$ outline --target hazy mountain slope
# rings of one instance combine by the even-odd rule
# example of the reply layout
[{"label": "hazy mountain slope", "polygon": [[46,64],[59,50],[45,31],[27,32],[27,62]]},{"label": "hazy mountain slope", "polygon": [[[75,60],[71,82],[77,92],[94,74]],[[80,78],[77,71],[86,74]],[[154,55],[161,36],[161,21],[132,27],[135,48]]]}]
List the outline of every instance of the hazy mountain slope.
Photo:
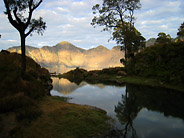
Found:
[{"label": "hazy mountain slope", "polygon": [[[77,67],[79,67],[83,68],[87,70],[92,70],[101,69],[109,67],[122,66],[121,62],[120,64],[120,60],[123,56],[124,58],[124,54],[122,51],[121,52],[119,47],[115,47],[110,50],[106,48],[103,46],[98,46],[98,47],[87,50],[79,48],[68,42],[64,41],[52,47],[46,46],[45,46],[41,48],[36,48],[28,46],[26,48],[27,51],[26,54],[31,57],[43,67],[46,67],[51,72],[56,72],[54,71],[61,73],[68,71]],[[13,47],[9,49],[7,49],[11,52],[16,52],[20,53],[20,47]]]},{"label": "hazy mountain slope", "polygon": [[146,41],[146,47],[148,47],[154,45],[156,41],[156,38],[150,38],[150,39]]}]

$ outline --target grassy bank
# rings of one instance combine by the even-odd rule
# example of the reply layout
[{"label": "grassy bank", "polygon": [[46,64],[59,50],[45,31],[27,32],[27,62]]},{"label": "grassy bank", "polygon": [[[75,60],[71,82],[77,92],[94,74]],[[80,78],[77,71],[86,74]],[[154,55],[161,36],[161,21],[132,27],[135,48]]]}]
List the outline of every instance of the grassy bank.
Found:
[{"label": "grassy bank", "polygon": [[117,83],[124,83],[122,84],[126,83],[133,84],[142,85],[154,87],[158,87],[170,89],[178,91],[184,92],[184,86],[182,85],[175,85],[165,84],[155,79],[139,77],[135,76],[127,76],[125,77],[120,78],[115,80],[119,82]]},{"label": "grassy bank", "polygon": [[161,87],[175,90],[184,92],[184,86],[182,83],[174,84],[170,82],[164,82],[156,78],[150,77],[152,78],[139,76],[131,75],[127,75],[125,72],[125,68],[119,67],[115,68],[109,68],[101,70],[87,71],[83,69],[76,68],[76,69],[63,74],[58,76],[58,77],[63,78],[65,78],[71,81],[72,82],[76,82],[74,83],[79,84],[83,81],[85,81],[91,84],[102,83],[108,85],[125,85],[125,83],[126,83],[149,86],[154,87]]},{"label": "grassy bank", "polygon": [[50,137],[57,138],[59,137],[64,138],[73,138],[90,137],[100,135],[105,133],[109,128],[107,122],[108,118],[109,119],[106,115],[105,111],[88,106],[84,106],[80,105],[72,104],[65,102],[65,99],[57,97],[47,97],[41,102],[40,107],[43,112],[43,113],[38,119],[34,121],[29,125],[23,128],[19,129],[19,133],[14,136],[19,137],[23,137],[30,138],[34,137],[47,138],[52,138]]}]

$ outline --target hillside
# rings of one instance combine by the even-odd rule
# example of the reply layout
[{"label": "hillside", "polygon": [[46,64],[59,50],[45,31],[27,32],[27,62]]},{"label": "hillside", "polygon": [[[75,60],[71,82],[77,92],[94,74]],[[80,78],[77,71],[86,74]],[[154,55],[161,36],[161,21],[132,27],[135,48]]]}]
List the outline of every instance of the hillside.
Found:
[{"label": "hillside", "polygon": [[[106,112],[100,109],[93,107],[73,104],[67,103],[67,98],[53,97],[49,96],[52,85],[52,81],[50,78],[50,73],[44,68],[43,68],[32,59],[30,57],[26,57],[27,65],[26,71],[24,77],[21,77],[20,73],[21,63],[21,55],[16,53],[11,53],[7,51],[3,50],[0,53],[0,88],[1,86],[0,95],[0,138],[28,138],[39,137],[43,138],[74,137],[93,137],[102,134],[106,134],[110,128],[108,123],[109,117],[106,116]],[[66,88],[68,84],[66,83]]]},{"label": "hillside", "polygon": [[[121,62],[120,64],[120,60],[123,56],[124,58],[124,54],[121,50],[120,52],[120,47],[115,47],[110,50],[105,47],[100,45],[98,47],[87,50],[79,48],[68,42],[64,41],[52,47],[46,46],[45,46],[39,49],[40,48],[35,48],[28,46],[27,45],[27,50],[26,54],[32,58],[37,62],[43,67],[47,68],[50,72],[54,72],[63,73],[76,68],[76,67],[80,67],[85,69],[88,70],[93,70],[106,68],[111,67],[122,66]],[[8,51],[12,52],[16,52],[20,53],[21,52],[20,47],[13,47],[8,49]]]},{"label": "hillside", "polygon": [[[1,51],[0,54],[0,88],[1,86],[0,95],[0,127],[1,125],[0,133],[0,137],[8,137],[10,131],[15,128],[20,126],[18,122],[21,122],[27,120],[33,120],[38,117],[41,113],[40,107],[39,109],[38,106],[38,101],[44,97],[44,96],[49,95],[50,90],[52,87],[52,80],[50,79],[50,75],[48,71],[44,68],[42,68],[30,58],[28,57],[26,58],[27,62],[27,68],[24,77],[22,78],[20,74],[21,62],[21,55],[20,55],[16,53],[10,53],[7,51]],[[12,123],[7,123],[7,122],[11,122]]]},{"label": "hillside", "polygon": [[141,52],[136,55],[134,59],[129,61],[126,69],[128,74],[147,78],[152,78],[157,79],[161,83],[165,83],[175,85],[179,85],[183,86],[184,82],[184,43],[182,42],[175,43],[173,42],[174,43],[157,44],[146,48]]}]

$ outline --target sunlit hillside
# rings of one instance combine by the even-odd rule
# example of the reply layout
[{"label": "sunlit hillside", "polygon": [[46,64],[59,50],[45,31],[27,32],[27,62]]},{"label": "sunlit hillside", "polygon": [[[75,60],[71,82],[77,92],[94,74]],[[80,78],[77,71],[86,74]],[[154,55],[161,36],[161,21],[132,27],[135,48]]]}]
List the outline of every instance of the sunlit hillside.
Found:
[{"label": "sunlit hillside", "polygon": [[[116,46],[114,47],[110,50],[103,46],[98,46],[98,47],[87,50],[79,48],[68,42],[64,41],[52,47],[46,46],[45,46],[39,49],[40,48],[35,48],[27,46],[27,55],[31,57],[43,67],[46,67],[51,72],[55,72],[62,73],[77,68],[75,67],[80,67],[85,69],[88,70],[93,70],[106,68],[111,67],[124,66],[120,63],[120,59],[124,57],[124,52],[120,51],[120,47]],[[12,47],[14,48],[7,49],[11,52],[16,52],[20,53],[21,52],[20,47]]]}]

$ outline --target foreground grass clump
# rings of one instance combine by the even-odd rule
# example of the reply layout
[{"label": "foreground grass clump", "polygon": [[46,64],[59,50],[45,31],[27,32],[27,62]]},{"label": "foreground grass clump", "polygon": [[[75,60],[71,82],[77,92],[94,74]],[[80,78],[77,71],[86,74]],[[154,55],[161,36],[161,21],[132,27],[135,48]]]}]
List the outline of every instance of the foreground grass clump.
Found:
[{"label": "foreground grass clump", "polygon": [[100,135],[106,133],[109,128],[109,124],[108,126],[107,121],[109,119],[106,115],[105,111],[88,106],[80,106],[82,105],[71,104],[67,103],[65,98],[53,97],[47,97],[41,102],[40,107],[43,112],[43,114],[36,120],[32,122],[29,126],[22,128],[19,129],[19,133],[18,133],[13,136],[17,137],[21,137],[32,138],[32,137],[47,138],[55,137],[56,138],[60,137],[63,138],[81,138],[90,137]]}]

